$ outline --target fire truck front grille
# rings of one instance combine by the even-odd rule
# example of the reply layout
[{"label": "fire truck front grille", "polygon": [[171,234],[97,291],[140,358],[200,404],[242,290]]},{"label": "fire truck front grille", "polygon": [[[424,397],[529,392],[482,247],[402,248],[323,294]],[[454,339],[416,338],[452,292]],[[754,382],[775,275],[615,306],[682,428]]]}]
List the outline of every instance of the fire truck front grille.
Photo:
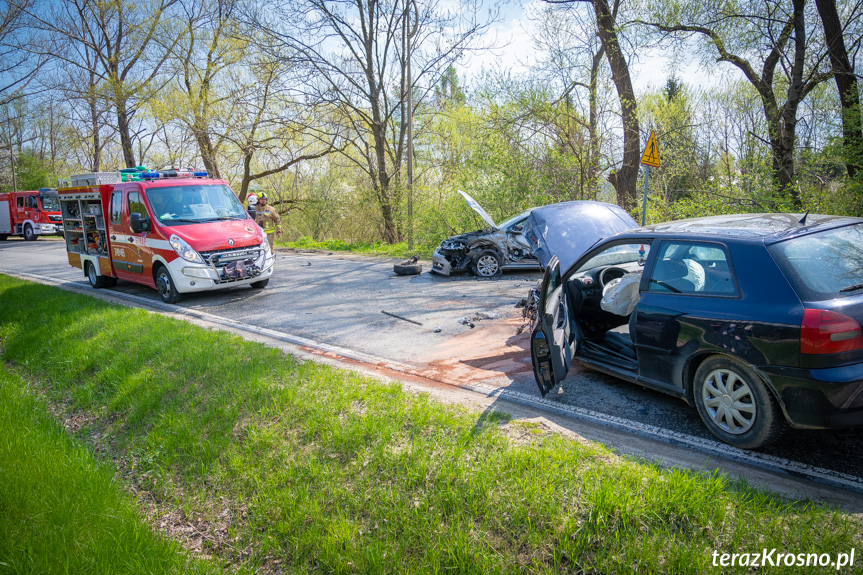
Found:
[{"label": "fire truck front grille", "polygon": [[256,277],[264,271],[259,267],[258,262],[263,263],[264,250],[258,247],[199,252],[205,263],[215,270],[219,278],[216,283],[230,283]]}]

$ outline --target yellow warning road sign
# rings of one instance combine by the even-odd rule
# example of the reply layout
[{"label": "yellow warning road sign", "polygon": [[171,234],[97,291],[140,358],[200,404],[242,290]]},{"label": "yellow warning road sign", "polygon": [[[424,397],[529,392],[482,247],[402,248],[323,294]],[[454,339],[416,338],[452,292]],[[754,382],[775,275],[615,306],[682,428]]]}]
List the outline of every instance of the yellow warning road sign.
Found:
[{"label": "yellow warning road sign", "polygon": [[651,133],[646,146],[641,157],[640,164],[652,167],[659,168],[661,164],[657,143],[655,135],[655,131],[651,131]]}]

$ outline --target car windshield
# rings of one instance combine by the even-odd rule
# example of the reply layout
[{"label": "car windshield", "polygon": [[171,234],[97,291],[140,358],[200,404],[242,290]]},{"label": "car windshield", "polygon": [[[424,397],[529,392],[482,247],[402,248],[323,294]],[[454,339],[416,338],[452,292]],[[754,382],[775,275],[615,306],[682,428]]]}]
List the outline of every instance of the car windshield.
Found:
[{"label": "car windshield", "polygon": [[502,230],[506,230],[515,223],[516,223],[527,218],[530,213],[530,209],[519,214],[514,216],[499,224],[498,228]]},{"label": "car windshield", "polygon": [[223,220],[246,219],[248,215],[231,189],[227,185],[216,184],[212,185],[190,185],[150,188],[146,190],[146,195],[155,216],[160,222],[171,225],[197,223]]},{"label": "car windshield", "polygon": [[55,211],[60,211],[59,198],[58,194],[55,193],[51,194],[40,195],[43,210],[48,212]]},{"label": "car windshield", "polygon": [[579,266],[573,275],[578,275],[597,268],[635,262],[644,262],[650,249],[650,243],[628,243],[615,245],[596,254]]},{"label": "car windshield", "polygon": [[863,293],[863,223],[815,233],[798,237],[769,246],[769,250],[800,297],[806,301],[819,301]]}]

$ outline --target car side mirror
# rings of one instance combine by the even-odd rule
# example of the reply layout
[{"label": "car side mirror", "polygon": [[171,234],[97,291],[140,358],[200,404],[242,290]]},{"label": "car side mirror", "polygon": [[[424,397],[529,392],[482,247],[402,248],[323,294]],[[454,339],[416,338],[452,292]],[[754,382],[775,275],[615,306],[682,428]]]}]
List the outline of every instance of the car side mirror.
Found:
[{"label": "car side mirror", "polygon": [[148,218],[138,213],[131,213],[130,216],[130,226],[131,230],[135,233],[139,233],[147,231],[150,231],[150,222]]}]

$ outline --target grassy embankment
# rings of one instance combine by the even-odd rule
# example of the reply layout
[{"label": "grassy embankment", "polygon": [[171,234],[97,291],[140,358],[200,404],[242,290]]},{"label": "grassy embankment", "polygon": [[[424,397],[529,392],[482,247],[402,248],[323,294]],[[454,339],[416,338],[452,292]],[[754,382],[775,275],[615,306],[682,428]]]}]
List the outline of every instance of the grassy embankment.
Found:
[{"label": "grassy embankment", "polygon": [[348,243],[341,240],[330,240],[316,241],[308,237],[303,237],[293,241],[276,240],[276,247],[295,249],[302,249],[349,252],[371,255],[375,255],[402,258],[409,258],[418,253],[423,259],[430,259],[433,249],[416,246],[413,250],[409,250],[406,242],[391,244],[381,242],[373,243],[358,242],[354,243]]},{"label": "grassy embankment", "polygon": [[[863,547],[861,522],[836,511],[782,500],[717,477],[665,469],[621,458],[601,447],[569,441],[493,411],[482,414],[439,404],[425,396],[314,363],[301,364],[273,349],[175,320],[0,276],[0,348],[4,362],[0,411],[4,433],[0,446],[0,562],[19,566],[13,572],[65,572],[65,562],[104,564],[87,572],[144,572],[145,567],[111,568],[159,552],[165,572],[188,561],[177,549],[141,529],[129,492],[139,493],[138,509],[187,545],[198,545],[217,562],[236,571],[370,573],[463,572],[709,573],[749,571],[711,567],[713,552],[760,552],[764,547],[796,552],[840,553]],[[73,423],[68,440],[45,416],[45,402]],[[27,569],[27,561],[36,556],[46,569]],[[206,570],[210,562],[195,562],[189,569]],[[795,571],[825,573],[822,567]]]}]

